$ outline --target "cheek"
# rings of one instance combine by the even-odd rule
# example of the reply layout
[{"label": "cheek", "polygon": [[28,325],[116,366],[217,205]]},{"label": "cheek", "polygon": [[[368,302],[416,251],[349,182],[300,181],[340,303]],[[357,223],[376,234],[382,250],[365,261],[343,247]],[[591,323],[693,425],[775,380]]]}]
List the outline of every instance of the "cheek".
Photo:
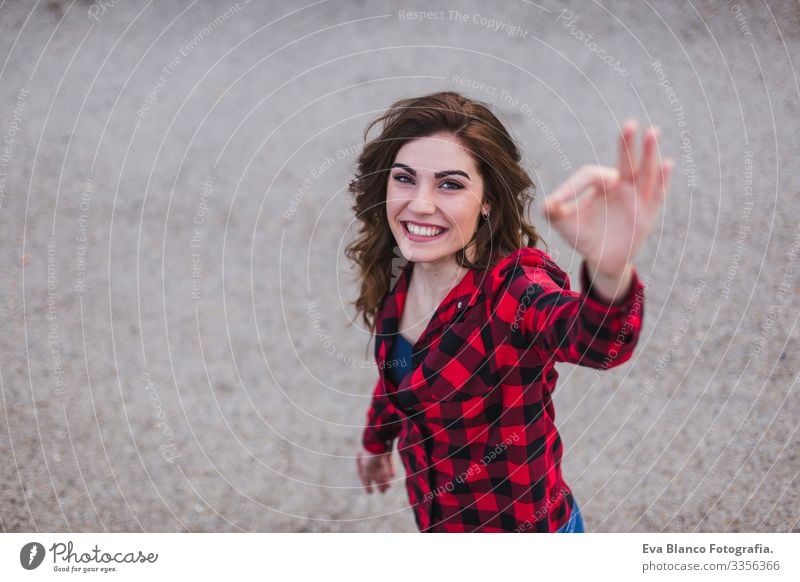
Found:
[{"label": "cheek", "polygon": [[398,216],[401,211],[402,207],[400,204],[391,201],[387,201],[386,208],[386,212],[387,218],[394,223],[394,219]]},{"label": "cheek", "polygon": [[388,202],[394,203],[396,205],[401,203],[409,197],[408,189],[398,184],[395,180],[391,180],[387,183],[386,194],[387,203]]},{"label": "cheek", "polygon": [[476,229],[477,218],[473,218],[472,216],[468,216],[464,215],[466,216],[462,216],[459,222],[459,229],[463,236],[467,239],[472,236]]},{"label": "cheek", "polygon": [[402,201],[400,199],[396,190],[391,187],[387,187],[386,204],[386,210],[388,215],[392,215],[397,213],[402,205]]},{"label": "cheek", "polygon": [[474,230],[478,218],[480,207],[473,204],[463,204],[451,209],[451,220],[460,226],[460,228],[469,231]]}]

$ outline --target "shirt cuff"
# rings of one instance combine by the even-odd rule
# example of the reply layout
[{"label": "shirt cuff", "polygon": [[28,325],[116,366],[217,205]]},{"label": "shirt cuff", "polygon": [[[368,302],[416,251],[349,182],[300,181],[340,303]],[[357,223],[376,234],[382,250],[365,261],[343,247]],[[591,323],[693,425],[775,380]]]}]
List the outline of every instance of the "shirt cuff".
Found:
[{"label": "shirt cuff", "polygon": [[366,439],[361,441],[363,446],[367,451],[373,454],[382,454],[392,451],[392,441],[367,441]]}]

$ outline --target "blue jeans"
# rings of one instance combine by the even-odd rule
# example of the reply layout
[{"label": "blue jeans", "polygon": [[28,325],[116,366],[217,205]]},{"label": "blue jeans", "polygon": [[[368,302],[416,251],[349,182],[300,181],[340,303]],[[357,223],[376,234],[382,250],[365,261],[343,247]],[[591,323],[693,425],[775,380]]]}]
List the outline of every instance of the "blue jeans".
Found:
[{"label": "blue jeans", "polygon": [[584,525],[578,505],[573,499],[572,511],[569,520],[559,529],[554,533],[585,533]]}]

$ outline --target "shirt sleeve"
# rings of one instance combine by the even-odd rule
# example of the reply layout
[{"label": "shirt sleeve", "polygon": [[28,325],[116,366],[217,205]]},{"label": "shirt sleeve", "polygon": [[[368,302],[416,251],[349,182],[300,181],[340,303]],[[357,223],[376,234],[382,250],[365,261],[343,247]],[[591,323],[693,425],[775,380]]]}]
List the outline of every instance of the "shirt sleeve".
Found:
[{"label": "shirt sleeve", "polygon": [[551,262],[534,265],[520,265],[501,300],[500,316],[510,324],[512,339],[539,350],[543,358],[595,368],[610,368],[622,364],[631,358],[641,332],[644,302],[644,287],[634,268],[629,290],[610,305],[594,294],[590,286],[587,264],[582,261],[580,277],[582,294],[569,289],[569,278]]},{"label": "shirt sleeve", "polygon": [[367,414],[367,421],[362,438],[362,443],[365,449],[375,454],[380,454],[390,451],[394,440],[401,431],[401,418],[399,413],[386,396],[384,380],[380,374],[374,389],[371,404]]}]

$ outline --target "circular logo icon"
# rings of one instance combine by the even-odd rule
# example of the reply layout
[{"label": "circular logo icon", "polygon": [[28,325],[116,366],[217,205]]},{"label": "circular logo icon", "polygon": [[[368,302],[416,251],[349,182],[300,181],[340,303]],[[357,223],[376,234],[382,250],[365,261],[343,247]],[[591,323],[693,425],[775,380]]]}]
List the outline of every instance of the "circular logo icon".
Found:
[{"label": "circular logo icon", "polygon": [[44,559],[45,555],[45,549],[43,545],[37,542],[31,542],[24,545],[20,553],[20,562],[23,568],[27,570],[32,570],[38,567]]}]

